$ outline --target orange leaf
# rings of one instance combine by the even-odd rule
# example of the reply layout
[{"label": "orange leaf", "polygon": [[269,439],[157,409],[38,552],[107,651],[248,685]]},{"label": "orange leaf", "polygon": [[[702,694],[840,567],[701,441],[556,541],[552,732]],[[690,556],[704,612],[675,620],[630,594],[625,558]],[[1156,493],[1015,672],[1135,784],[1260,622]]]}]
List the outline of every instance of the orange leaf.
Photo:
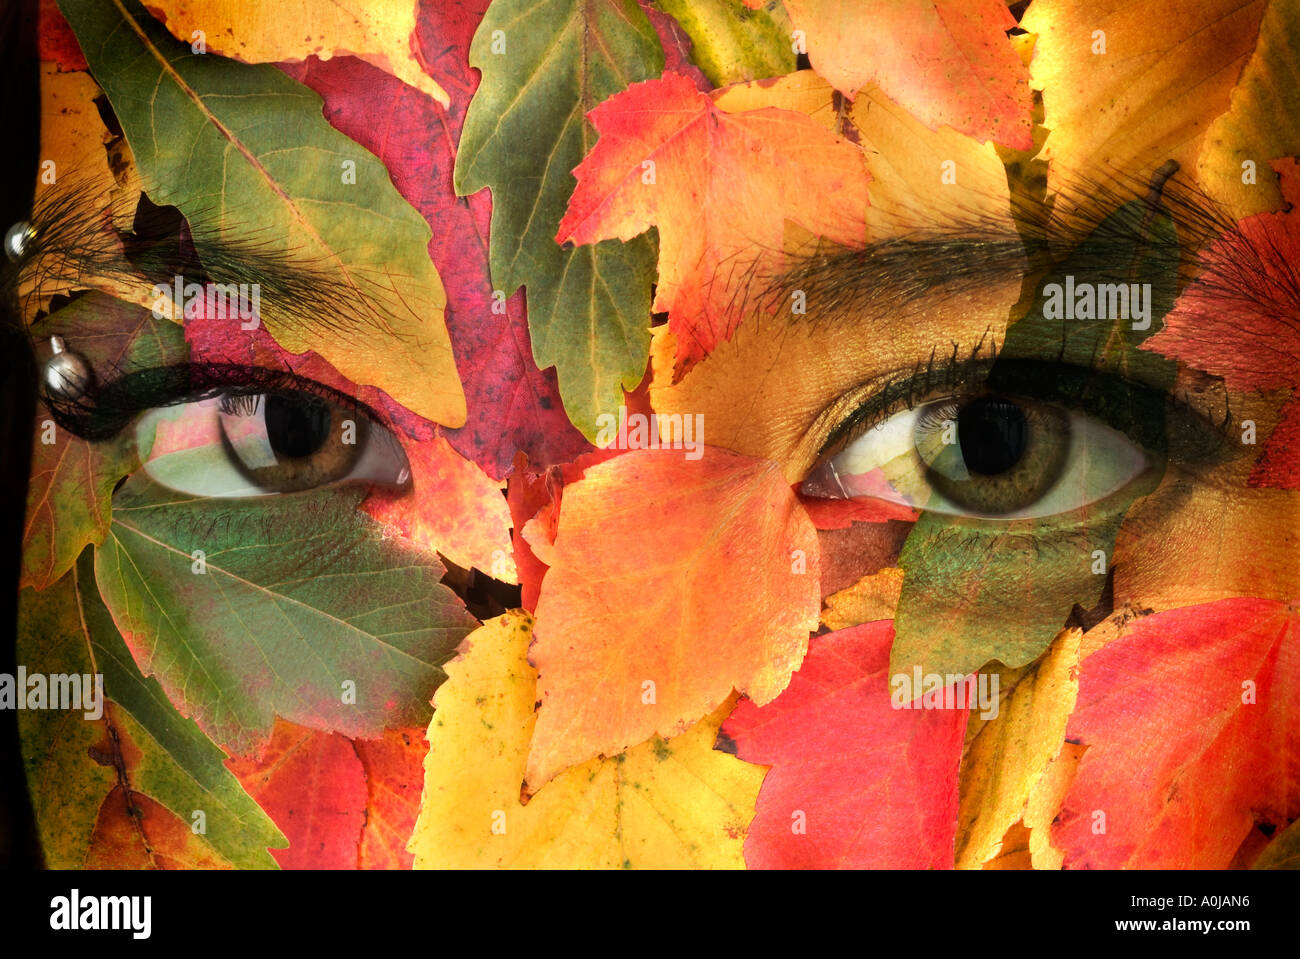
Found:
[{"label": "orange leaf", "polygon": [[803,113],[773,107],[733,114],[720,110],[685,77],[667,72],[661,79],[636,84],[601,104],[588,115],[601,139],[574,172],[579,181],[557,235],[557,241],[584,244],[612,238],[628,240],[656,225],[659,230],[659,274],[653,309],[667,313],[677,339],[679,375],[732,334],[745,312],[745,290],[757,276],[781,265],[785,220],[792,220],[813,233],[843,244],[864,243],[868,177],[860,150]]},{"label": "orange leaf", "polygon": [[1294,605],[1259,599],[1235,598],[1143,617],[1082,663],[1077,706],[1067,726],[1068,739],[1088,746],[1053,829],[1052,843],[1065,852],[1067,867],[1225,869],[1257,822],[1281,827],[1300,814],[1300,741],[1293,721],[1300,709],[1300,622]]},{"label": "orange leaf", "polygon": [[700,460],[686,460],[678,450],[636,450],[589,468],[582,479],[566,487],[549,571],[542,585],[530,658],[539,671],[538,717],[525,777],[534,791],[563,769],[599,754],[613,755],[654,735],[673,737],[718,708],[735,687],[761,705],[780,693],[805,654],[809,632],[816,628],[819,603],[818,550],[815,532],[776,464],[708,447]]},{"label": "orange leaf", "polygon": [[[784,0],[795,27],[804,34],[809,60],[814,69],[850,99],[869,82],[876,82],[887,95],[934,129],[946,125],[981,140],[991,140],[1018,149],[1031,148],[1031,99],[1027,72],[1005,33],[1017,23],[1002,0],[895,0],[889,3],[867,3],[860,0]],[[756,9],[763,0],[745,0]]]}]

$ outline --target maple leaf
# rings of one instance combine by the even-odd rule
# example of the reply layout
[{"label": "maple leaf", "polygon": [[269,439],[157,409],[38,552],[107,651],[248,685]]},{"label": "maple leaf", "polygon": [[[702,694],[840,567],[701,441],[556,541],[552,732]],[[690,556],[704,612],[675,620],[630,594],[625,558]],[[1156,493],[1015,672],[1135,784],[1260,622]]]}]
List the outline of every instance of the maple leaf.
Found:
[{"label": "maple leaf", "polygon": [[1077,705],[1068,723],[1067,737],[1088,746],[1053,829],[1053,843],[1065,852],[1067,867],[1122,868],[1225,868],[1258,821],[1280,825],[1300,816],[1300,756],[1293,719],[1300,707],[1300,646],[1295,605],[1245,597],[1182,608],[1135,619],[1120,636],[1086,658],[1081,667]]},{"label": "maple leaf", "polygon": [[[692,59],[702,70],[712,84],[719,87],[734,83],[787,74],[796,69],[796,56],[790,38],[789,20],[779,2],[747,8],[738,0],[659,0],[659,7],[681,26],[692,42]],[[667,68],[680,73],[679,69],[669,64]]]},{"label": "maple leaf", "polygon": [[539,368],[555,367],[566,412],[585,437],[595,439],[598,416],[616,411],[625,390],[634,388],[644,375],[648,345],[649,288],[654,278],[654,244],[652,238],[563,251],[552,238],[574,184],[570,174],[596,138],[584,115],[601,100],[663,69],[663,54],[653,30],[635,0],[494,0],[475,35],[470,61],[484,76],[469,108],[455,163],[455,189],[462,195],[492,188],[491,273],[495,286],[507,295],[525,286],[533,354]]},{"label": "maple leaf", "polygon": [[[61,428],[42,410],[38,410],[23,540],[20,587],[31,585],[42,590],[68,572],[86,544],[102,544],[108,532],[111,494],[116,484],[139,467],[139,458],[133,444],[119,440],[90,443]],[[155,319],[149,311],[91,291],[31,326],[31,334],[39,342],[57,334],[72,343],[93,369],[123,373],[183,361],[186,352],[180,329],[168,321]]]},{"label": "maple leaf", "polygon": [[655,31],[664,53],[664,69],[690,78],[699,90],[707,92],[713,89],[713,84],[693,61],[693,44],[688,34],[675,19],[657,8],[652,0],[637,0]]},{"label": "maple leaf", "polygon": [[[637,84],[606,101],[588,115],[602,137],[575,171],[578,183],[556,236],[557,241],[584,244],[612,238],[629,240],[655,225],[660,233],[660,268],[653,309],[666,312],[677,341],[679,374],[731,336],[744,313],[743,288],[753,276],[780,264],[785,220],[845,245],[864,241],[868,179],[859,149],[798,112],[771,108],[730,115],[718,109],[685,78],[668,73],[660,79]],[[787,188],[792,181],[802,183],[798,192]]]},{"label": "maple leaf", "polygon": [[137,473],[114,496],[110,536],[95,555],[96,578],[105,601],[144,675],[155,675],[183,715],[192,716],[212,739],[238,755],[254,751],[270,737],[273,714],[307,726],[359,737],[379,737],[385,730],[424,721],[429,694],[444,677],[439,667],[475,622],[458,598],[439,581],[445,571],[436,559],[383,537],[379,526],[355,508],[365,492],[345,487],[295,495],[263,497],[234,509],[220,499],[200,499],[163,490]]},{"label": "maple leaf", "polygon": [[565,486],[555,543],[541,559],[549,564],[536,609],[536,638],[530,657],[540,674],[538,718],[527,769],[528,788],[535,790],[561,770],[596,755],[613,755],[654,735],[672,737],[718,708],[734,688],[764,703],[778,694],[803,657],[809,632],[815,629],[818,605],[818,551],[815,533],[776,465],[707,447],[702,458],[693,462],[672,450],[635,450],[589,468],[581,480]]},{"label": "maple leaf", "polygon": [[958,803],[958,769],[968,711],[892,708],[888,658],[894,630],[887,620],[815,637],[803,666],[794,674],[787,689],[766,707],[743,700],[723,726],[719,744],[743,760],[772,766],[762,787],[743,853],[748,868],[951,868]]},{"label": "maple leaf", "polygon": [[[570,423],[561,400],[554,370],[540,371],[534,362],[521,293],[499,303],[494,297],[488,266],[488,230],[492,201],[486,192],[459,199],[451,185],[456,146],[473,86],[457,91],[449,112],[370,65],[346,57],[330,60],[280,65],[289,75],[323,96],[326,117],[334,127],[374,153],[386,166],[396,188],[423,216],[433,232],[428,249],[446,290],[446,320],[457,365],[466,391],[467,419],[463,428],[445,430],[446,440],[497,480],[507,474],[516,450],[523,450],[538,466],[568,461],[591,447]],[[439,50],[445,73],[472,75],[465,61],[470,35],[485,2],[478,0],[467,9],[456,5],[423,9],[419,29],[428,46]]]},{"label": "maple leaf", "polygon": [[288,838],[288,849],[271,851],[282,869],[410,868],[412,857],[404,848],[417,816],[425,748],[423,730],[391,730],[381,740],[350,740],[338,734],[313,731],[278,719],[263,755],[229,758],[226,764],[262,808],[273,818]]},{"label": "maple leaf", "polygon": [[741,847],[764,771],[712,749],[718,727],[733,704],[728,699],[710,716],[670,742],[656,738],[610,758],[589,760],[560,774],[521,806],[518,790],[537,716],[534,707],[537,673],[526,660],[532,618],[518,610],[489,621],[467,638],[458,658],[447,664],[449,679],[435,697],[436,712],[428,730],[429,747],[420,816],[409,844],[418,868],[542,867],[627,868],[683,867],[742,868]]},{"label": "maple leaf", "polygon": [[[208,269],[216,283],[248,278],[224,274],[216,247],[272,237],[277,250],[292,250],[294,262],[325,270],[341,288],[330,325],[324,332],[301,301],[298,288],[261,290],[262,317],[280,344],[292,353],[314,348],[353,381],[376,385],[418,414],[452,427],[464,424],[465,403],[443,319],[444,291],[428,254],[429,226],[396,191],[379,160],[334,129],[320,115],[320,97],[271,66],[242,64],[210,55],[195,57],[188,44],[177,42],[135,2],[105,4],[90,0],[62,0],[60,7],[76,33],[121,126],[153,202],[180,208],[191,228],[200,259],[211,256]],[[161,140],[154,133],[159,126],[178,132]],[[277,122],[266,122],[267,111],[274,111]]]},{"label": "maple leaf", "polygon": [[[192,722],[177,715],[157,682],[141,676],[95,587],[90,549],[85,551],[73,572],[42,592],[22,591],[18,657],[31,675],[103,676],[103,715],[92,719],[60,709],[27,709],[18,714],[28,786],[46,863],[53,868],[197,866],[275,868],[267,847],[283,847],[286,840],[222,764],[224,756]],[[203,812],[204,832],[192,832],[195,810]]]},{"label": "maple leaf", "polygon": [[[1289,159],[1274,162],[1288,209],[1286,213],[1262,213],[1242,219],[1231,232],[1212,242],[1199,256],[1199,274],[1178,299],[1161,332],[1144,343],[1142,348],[1180,359],[1206,372],[1223,377],[1227,388],[1238,392],[1300,387],[1300,291],[1293,264],[1300,255],[1300,215],[1293,210],[1300,197],[1300,161]],[[1300,399],[1293,392],[1249,480],[1250,485],[1300,489],[1300,444]]]},{"label": "maple leaf", "polygon": [[[853,0],[784,0],[795,27],[804,34],[809,60],[813,68],[850,99],[867,83],[876,82],[887,95],[933,129],[946,125],[982,141],[992,140],[1019,150],[1032,146],[1030,126],[1031,100],[1026,69],[1005,35],[1017,22],[1001,0],[901,0],[883,5]],[[744,0],[752,9],[760,6],[763,0]]]},{"label": "maple leaf", "polygon": [[412,48],[411,37],[416,25],[416,0],[206,0],[151,0],[149,11],[161,19],[175,38],[187,43],[196,42],[195,31],[199,31],[208,52],[255,64],[318,57],[325,61],[336,55],[353,55],[394,76],[447,107],[449,94],[424,71]]},{"label": "maple leaf", "polygon": [[[1103,171],[1146,177],[1169,158],[1192,170],[1209,124],[1227,109],[1231,90],[1252,51],[1266,4],[1260,0],[1173,0],[1100,3],[1090,0],[1033,0],[1020,25],[1037,36],[1030,71],[1033,88],[1043,90],[1044,124],[1050,131],[1041,158],[1050,161],[1047,172],[1049,193],[1066,192],[1082,172]],[[1178,30],[1152,30],[1154,22],[1178,24]]]}]

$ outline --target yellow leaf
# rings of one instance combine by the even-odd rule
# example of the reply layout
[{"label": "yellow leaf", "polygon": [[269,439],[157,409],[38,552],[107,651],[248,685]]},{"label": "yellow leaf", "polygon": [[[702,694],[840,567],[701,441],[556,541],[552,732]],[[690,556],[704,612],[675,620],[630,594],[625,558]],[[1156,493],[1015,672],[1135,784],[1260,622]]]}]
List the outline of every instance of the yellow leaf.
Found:
[{"label": "yellow leaf", "polygon": [[956,864],[958,868],[979,868],[1004,851],[1003,840],[1009,829],[1020,820],[1031,792],[1064,741],[1067,720],[1074,706],[1078,688],[1076,670],[1081,633],[1080,629],[1062,630],[1042,661],[1025,674],[1003,699],[997,716],[984,722],[971,740],[963,760],[958,822]]},{"label": "yellow leaf", "polygon": [[1175,159],[1190,173],[1209,124],[1228,108],[1229,93],[1253,50],[1265,0],[1141,0],[1099,3],[1094,0],[1033,0],[1020,26],[1037,36],[1031,68],[1032,86],[1043,91],[1047,137],[1043,158],[1050,160],[1049,193],[1067,192],[1078,176],[1111,170],[1144,180],[1167,159]]},{"label": "yellow leaf", "polygon": [[829,629],[838,630],[884,619],[892,619],[898,604],[903,578],[903,569],[895,567],[888,567],[863,577],[854,584],[826,598],[820,621]]},{"label": "yellow leaf", "polygon": [[445,90],[426,74],[412,51],[412,35],[415,31],[418,0],[155,0],[148,7],[177,39],[196,45],[195,31],[201,31],[206,51],[248,63],[270,63],[305,60],[310,55],[325,60],[337,55],[350,55],[366,61],[432,97],[446,109],[451,102]]},{"label": "yellow leaf", "polygon": [[513,611],[489,621],[465,639],[459,656],[445,667],[449,677],[436,694],[420,815],[408,846],[418,868],[534,867],[743,868],[742,844],[766,770],[712,749],[717,730],[734,705],[734,697],[708,718],[668,742],[656,737],[612,758],[591,760],[559,774],[522,806],[518,797],[535,720],[536,672],[526,660],[533,619],[525,612]]},{"label": "yellow leaf", "polygon": [[[99,85],[85,72],[60,72],[58,64],[42,62],[40,78],[41,109],[40,160],[36,186],[37,210],[45,199],[71,192],[78,198],[79,215],[89,224],[98,223],[105,214],[129,231],[142,187],[124,139],[113,136],[105,126],[94,101],[101,93]],[[100,273],[88,272],[57,254],[24,264],[18,291],[25,321],[31,322],[39,311],[48,309],[50,297],[77,289],[96,289],[140,306],[150,307],[154,302],[148,281],[141,275],[134,283],[123,271],[128,265],[115,238],[103,234],[95,243],[119,249],[117,267]]]},{"label": "yellow leaf", "polygon": [[[1300,117],[1295,108],[1294,91],[1300,87],[1300,3],[1295,0],[1272,0],[1263,19],[1255,51],[1231,95],[1231,107],[1210,126],[1197,162],[1198,178],[1210,193],[1227,207],[1234,219],[1283,208],[1284,202],[1270,160],[1300,154]],[[1251,182],[1243,182],[1245,161],[1253,163]]]}]

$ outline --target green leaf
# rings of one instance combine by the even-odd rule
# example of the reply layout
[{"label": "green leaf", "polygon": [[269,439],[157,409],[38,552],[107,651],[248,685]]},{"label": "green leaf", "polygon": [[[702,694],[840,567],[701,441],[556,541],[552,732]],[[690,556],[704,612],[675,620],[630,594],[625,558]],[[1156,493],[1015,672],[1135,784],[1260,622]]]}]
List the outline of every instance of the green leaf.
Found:
[{"label": "green leaf", "polygon": [[781,3],[769,3],[765,9],[751,9],[740,0],[657,0],[656,6],[674,18],[690,37],[693,45],[692,59],[715,86],[719,86],[788,74],[796,69],[797,64],[793,46],[791,24]]},{"label": "green leaf", "polygon": [[1300,820],[1298,820],[1274,837],[1250,868],[1259,870],[1287,870],[1300,869]]},{"label": "green leaf", "polygon": [[[111,492],[118,481],[140,466],[132,438],[124,436],[89,444],[56,425],[44,408],[38,409],[23,539],[21,585],[43,589],[66,574],[86,545],[102,543],[108,531]],[[149,310],[91,291],[31,326],[33,341],[45,345],[54,334],[63,338],[69,348],[84,357],[100,379],[185,360],[188,354],[181,328],[170,320],[154,318]]]},{"label": "green leaf", "polygon": [[[926,512],[909,533],[898,561],[905,574],[895,621],[896,635],[890,668],[899,673],[920,665],[926,673],[969,674],[994,659],[1012,668],[1032,662],[1048,648],[1076,605],[1087,611],[1100,602],[1114,552],[1115,538],[1129,506],[1156,487],[1160,477],[1148,475],[1096,504],[1053,517],[991,524]],[[1040,280],[1030,312],[1011,326],[986,383],[991,389],[1016,393],[1022,373],[1004,361],[1032,359],[1055,362],[1158,388],[1144,391],[1111,385],[1102,377],[1051,374],[1061,400],[1125,433],[1156,456],[1165,452],[1165,410],[1162,390],[1172,384],[1177,365],[1138,346],[1160,328],[1176,297],[1179,244],[1172,220],[1163,212],[1153,216],[1147,203],[1135,200],[1109,215],[1064,261]],[[1042,313],[1047,284],[1064,284],[1068,275],[1078,283],[1151,283],[1150,328],[1134,331],[1131,319],[1047,319]],[[1104,569],[1096,564],[1096,550],[1105,554]]]},{"label": "green leaf", "polygon": [[490,260],[493,283],[508,294],[524,284],[534,359],[540,368],[556,367],[562,401],[571,421],[591,440],[597,433],[596,417],[618,410],[624,389],[632,390],[644,376],[649,350],[650,289],[658,252],[652,234],[564,251],[554,240],[575,181],[572,172],[597,139],[584,114],[608,97],[661,72],[665,60],[656,34],[635,0],[494,0],[474,37],[469,60],[484,76],[468,110],[455,167],[455,188],[462,196],[490,186],[493,195]]},{"label": "green leaf", "polygon": [[353,487],[241,500],[199,499],[161,489],[141,472],[114,496],[110,536],[95,555],[95,572],[102,596],[146,676],[156,676],[171,701],[219,744],[238,754],[249,753],[269,739],[274,716],[353,738],[380,738],[386,729],[428,723],[430,696],[445,677],[440,667],[476,623],[453,592],[439,582],[445,571],[436,559],[384,537],[380,526],[355,508],[366,490]]},{"label": "green leaf", "polygon": [[[270,65],[250,65],[192,51],[189,45],[175,40],[133,0],[60,0],[59,4],[120,123],[152,201],[177,206],[190,223],[200,257],[215,281],[270,283],[260,297],[261,316],[280,345],[295,354],[313,348],[353,382],[378,386],[416,413],[454,428],[465,423],[465,403],[443,318],[445,294],[428,252],[429,224],[398,193],[381,161],[324,120],[321,97]],[[330,278],[329,302],[322,307],[303,294],[304,273]]]},{"label": "green leaf", "polygon": [[[74,572],[43,592],[22,591],[18,659],[30,673],[91,675],[102,673],[107,704],[100,720],[85,720],[84,711],[24,710],[20,715],[20,730],[29,786],[47,865],[54,868],[84,868],[101,804],[121,778],[132,792],[151,798],[190,824],[194,810],[203,810],[206,830],[199,838],[230,863],[241,868],[278,868],[267,847],[285,848],[287,840],[224,765],[225,755],[190,721],[181,717],[170,705],[158,684],[141,676],[99,596],[93,580],[91,550],[85,550]],[[125,739],[134,746],[133,761],[118,768],[98,756],[105,741],[120,744]]]}]

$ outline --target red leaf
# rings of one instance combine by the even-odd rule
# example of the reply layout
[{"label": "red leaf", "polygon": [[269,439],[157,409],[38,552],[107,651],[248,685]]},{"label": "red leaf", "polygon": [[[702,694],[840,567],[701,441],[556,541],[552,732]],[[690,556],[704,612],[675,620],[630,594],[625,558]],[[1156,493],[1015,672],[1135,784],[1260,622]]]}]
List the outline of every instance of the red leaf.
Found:
[{"label": "red leaf", "polygon": [[585,244],[613,238],[628,240],[657,225],[659,234],[659,273],[653,308],[667,313],[677,341],[679,374],[731,336],[747,307],[744,292],[755,275],[781,265],[785,221],[792,220],[815,234],[846,244],[864,242],[868,178],[860,149],[800,112],[771,108],[735,113],[721,111],[685,77],[667,72],[662,78],[635,84],[596,107],[588,116],[601,138],[574,172],[578,183],[557,233],[557,241]]},{"label": "red leaf", "polygon": [[358,860],[358,849],[366,819],[367,795],[364,769],[351,741],[341,735],[314,731],[277,719],[271,739],[260,758],[231,758],[225,764],[237,776],[250,796],[262,807],[289,840],[288,849],[270,851],[283,869],[356,869]]},{"label": "red leaf", "polygon": [[[438,63],[454,62],[466,83],[450,86],[454,112],[448,113],[427,96],[364,62],[346,56],[279,65],[282,70],[324,97],[326,120],[383,160],[396,187],[432,226],[430,253],[447,293],[446,321],[468,404],[468,418],[464,428],[443,431],[452,445],[498,480],[508,472],[516,450],[523,450],[536,465],[567,462],[590,446],[565,416],[553,370],[539,371],[533,362],[522,293],[507,300],[504,315],[493,312],[493,290],[488,267],[489,196],[485,191],[469,198],[456,197],[452,182],[454,156],[473,75],[467,64],[465,17],[473,13],[473,7],[438,8],[425,3],[417,36],[421,50],[439,49]],[[440,23],[449,25],[446,41],[437,42]],[[447,68],[439,71],[439,80],[458,74]]]},{"label": "red leaf", "polygon": [[[1223,378],[1228,389],[1236,391],[1260,391],[1300,386],[1300,289],[1293,266],[1300,258],[1300,161],[1286,159],[1273,162],[1288,209],[1284,212],[1259,214],[1241,220],[1234,231],[1213,242],[1199,255],[1199,278],[1188,286],[1164,321],[1164,327],[1142,346]],[[1300,489],[1300,399],[1289,400],[1249,480],[1251,485]]]},{"label": "red leaf", "polygon": [[1053,828],[1052,844],[1064,852],[1067,867],[1216,869],[1226,868],[1257,822],[1268,822],[1280,828],[1300,814],[1300,736],[1295,723],[1300,711],[1300,622],[1295,605],[1260,599],[1234,598],[1142,617],[1082,663],[1077,704],[1067,728],[1067,737],[1088,747]]},{"label": "red leaf", "polygon": [[721,729],[720,746],[732,741],[739,759],[772,766],[763,784],[745,845],[745,863],[751,868],[952,868],[958,803],[958,774],[968,710],[893,709],[889,679],[889,652],[893,639],[892,621],[883,620],[813,638],[804,663],[781,696],[764,708],[743,700]]},{"label": "red leaf", "polygon": [[88,70],[88,65],[70,27],[57,6],[56,0],[40,0],[38,15],[37,33],[39,60],[57,62],[60,72],[83,71]]}]

